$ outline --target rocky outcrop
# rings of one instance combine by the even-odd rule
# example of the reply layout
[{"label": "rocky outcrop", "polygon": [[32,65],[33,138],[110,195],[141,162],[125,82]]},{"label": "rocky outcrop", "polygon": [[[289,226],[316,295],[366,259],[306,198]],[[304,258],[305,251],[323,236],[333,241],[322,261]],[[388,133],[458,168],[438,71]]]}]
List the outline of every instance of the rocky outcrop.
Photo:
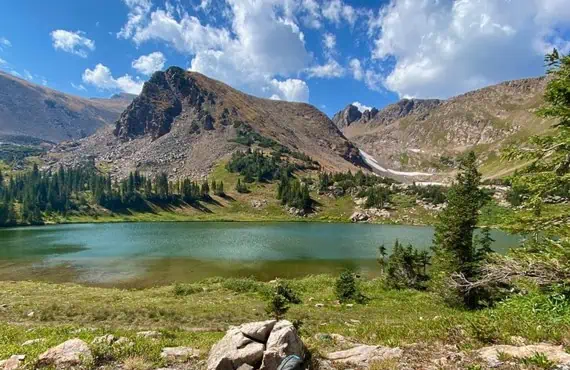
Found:
[{"label": "rocky outcrop", "polygon": [[500,357],[509,357],[517,359],[523,359],[532,357],[538,354],[542,354],[550,361],[558,365],[563,365],[570,366],[570,355],[564,350],[563,346],[558,346],[550,344],[542,343],[541,344],[517,346],[511,345],[498,345],[481,348],[478,352],[479,356],[491,367],[496,367],[502,364]]},{"label": "rocky outcrop", "polygon": [[356,121],[360,120],[362,114],[359,109],[355,105],[350,104],[342,110],[338,112],[333,116],[332,120],[338,128],[342,130],[343,128],[347,127]]},{"label": "rocky outcrop", "polygon": [[294,354],[302,358],[304,353],[304,348],[295,328],[289,321],[284,320],[280,321],[271,320],[269,321],[250,323],[237,327],[230,328],[219,342],[213,346],[208,357],[207,370],[218,370],[253,369],[276,370],[278,365],[286,356]]},{"label": "rocky outcrop", "polygon": [[71,339],[55,347],[51,348],[39,356],[37,364],[38,367],[45,367],[68,368],[91,362],[93,358],[90,348],[85,342],[79,339]]},{"label": "rocky outcrop", "polygon": [[0,369],[5,370],[16,370],[22,368],[22,362],[25,358],[25,355],[12,355],[11,357],[5,360],[0,360]]},{"label": "rocky outcrop", "polygon": [[274,148],[280,146],[290,151],[307,155],[327,171],[356,171],[358,166],[367,168],[358,150],[342,133],[327,116],[309,104],[261,99],[248,95],[198,73],[185,71],[175,66],[163,71],[156,72],[145,84],[141,93],[120,116],[115,126],[100,131],[75,145],[62,145],[55,148],[44,157],[48,167],[78,166],[87,162],[106,167],[112,175],[121,178],[136,170],[150,177],[165,171],[172,178],[190,177],[196,179],[204,178],[214,165],[225,159],[237,150],[245,150],[261,140],[275,143]]},{"label": "rocky outcrop", "polygon": [[362,368],[367,368],[372,362],[394,359],[401,357],[403,352],[400,348],[394,348],[378,346],[374,346],[361,344],[346,350],[329,353],[324,356],[324,358],[334,364],[342,364],[346,366],[350,366]]}]

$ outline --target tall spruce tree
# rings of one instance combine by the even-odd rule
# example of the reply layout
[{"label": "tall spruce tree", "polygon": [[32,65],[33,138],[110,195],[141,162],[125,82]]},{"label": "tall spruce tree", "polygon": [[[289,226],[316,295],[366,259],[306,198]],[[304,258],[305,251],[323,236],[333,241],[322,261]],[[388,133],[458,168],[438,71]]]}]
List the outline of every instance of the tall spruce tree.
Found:
[{"label": "tall spruce tree", "polygon": [[458,173],[454,183],[450,188],[447,195],[448,206],[440,213],[435,230],[435,235],[432,248],[434,253],[433,264],[432,287],[451,303],[461,303],[469,307],[476,307],[479,303],[478,293],[472,290],[466,291],[454,287],[453,279],[460,276],[468,280],[475,278],[479,269],[479,264],[482,258],[474,241],[474,233],[478,219],[478,214],[485,201],[484,193],[479,189],[481,177],[476,165],[476,155],[470,151],[461,161]]}]

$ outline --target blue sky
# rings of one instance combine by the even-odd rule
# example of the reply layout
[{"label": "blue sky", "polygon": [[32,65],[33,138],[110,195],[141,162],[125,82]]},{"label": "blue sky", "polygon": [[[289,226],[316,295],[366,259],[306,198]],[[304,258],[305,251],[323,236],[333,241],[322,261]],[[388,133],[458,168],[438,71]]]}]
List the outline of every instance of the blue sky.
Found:
[{"label": "blue sky", "polygon": [[383,1],[343,0],[27,0],[4,2],[0,16],[0,69],[48,87],[76,95],[105,97],[120,91],[136,93],[153,71],[175,65],[200,72],[255,95],[268,98],[309,102],[331,115],[350,103],[358,102],[363,109],[371,106],[382,107],[403,97],[444,98],[505,80],[543,74],[543,54],[554,46],[566,53],[570,51],[570,8],[566,0],[389,0]]}]

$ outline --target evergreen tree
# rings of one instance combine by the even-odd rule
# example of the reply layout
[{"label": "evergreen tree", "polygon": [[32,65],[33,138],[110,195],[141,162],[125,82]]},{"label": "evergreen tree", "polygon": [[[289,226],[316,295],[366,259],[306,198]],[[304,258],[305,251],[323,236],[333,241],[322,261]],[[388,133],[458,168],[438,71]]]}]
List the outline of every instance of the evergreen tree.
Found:
[{"label": "evergreen tree", "polygon": [[434,254],[433,274],[434,288],[452,303],[462,303],[469,307],[477,307],[479,298],[477,292],[473,290],[465,291],[454,289],[453,279],[457,276],[470,280],[477,276],[479,264],[481,260],[481,254],[474,243],[474,232],[478,219],[478,213],[487,198],[479,188],[481,176],[477,169],[476,162],[476,155],[470,151],[461,161],[458,174],[454,183],[450,188],[447,195],[448,205],[439,215],[435,231],[433,250]]}]

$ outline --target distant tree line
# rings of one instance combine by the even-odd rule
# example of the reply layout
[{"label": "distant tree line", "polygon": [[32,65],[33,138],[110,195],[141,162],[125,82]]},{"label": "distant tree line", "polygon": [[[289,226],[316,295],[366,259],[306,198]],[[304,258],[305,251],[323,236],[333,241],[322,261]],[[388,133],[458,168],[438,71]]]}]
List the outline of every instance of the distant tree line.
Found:
[{"label": "distant tree line", "polygon": [[186,178],[173,182],[169,181],[167,175],[163,173],[157,175],[153,178],[145,176],[137,171],[130,173],[128,177],[120,181],[115,180],[91,167],[75,168],[60,168],[56,171],[40,172],[36,164],[32,170],[12,176],[5,176],[0,173],[0,226],[20,224],[43,224],[45,215],[56,214],[66,215],[70,211],[77,210],[79,206],[89,203],[90,198],[95,203],[113,211],[119,211],[127,209],[149,210],[148,201],[164,204],[175,204],[181,202],[192,203],[209,200],[211,192],[219,196],[225,196],[223,181],[210,183],[206,181],[199,183]]}]

